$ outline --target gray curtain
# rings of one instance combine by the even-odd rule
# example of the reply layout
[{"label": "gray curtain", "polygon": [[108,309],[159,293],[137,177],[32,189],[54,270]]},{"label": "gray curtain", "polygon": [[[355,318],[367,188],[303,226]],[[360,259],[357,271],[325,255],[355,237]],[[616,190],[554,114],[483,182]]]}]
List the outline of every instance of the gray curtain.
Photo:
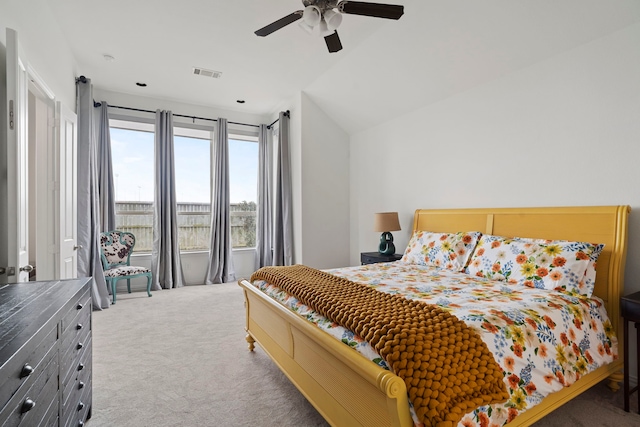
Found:
[{"label": "gray curtain", "polygon": [[96,125],[97,133],[98,155],[98,188],[100,205],[101,231],[110,231],[116,229],[115,196],[113,180],[110,131],[109,127],[108,108],[108,104],[103,100],[98,108],[96,116],[97,121]]},{"label": "gray curtain", "polygon": [[82,77],[76,81],[77,91],[78,144],[77,149],[77,201],[78,227],[77,231],[78,259],[78,277],[93,277],[92,288],[93,308],[97,310],[108,308],[110,304],[109,297],[100,256],[99,238],[100,228],[100,205],[98,189],[98,152],[96,136],[94,126],[94,106],[92,85],[90,79]]},{"label": "gray curtain", "polygon": [[279,117],[279,131],[277,152],[276,159],[276,182],[275,189],[276,193],[275,206],[275,217],[273,239],[273,265],[283,265],[287,266],[293,264],[293,214],[291,173],[289,139],[289,112],[280,112]]},{"label": "gray curtain", "polygon": [[272,238],[273,228],[271,198],[271,158],[268,140],[268,129],[267,125],[260,125],[258,138],[259,150],[258,189],[257,217],[256,238],[256,268],[272,265]]},{"label": "gray curtain", "polygon": [[235,275],[232,256],[232,246],[230,230],[229,152],[227,119],[219,118],[217,122],[216,135],[213,153],[213,181],[211,199],[211,237],[208,266],[205,278],[205,284],[225,283],[235,280]]},{"label": "gray curtain", "polygon": [[155,122],[155,181],[152,268],[153,280],[152,288],[156,290],[163,288],[167,289],[185,286],[180,256],[177,219],[177,203],[175,187],[175,172],[173,126],[173,116],[171,112],[157,110]]}]

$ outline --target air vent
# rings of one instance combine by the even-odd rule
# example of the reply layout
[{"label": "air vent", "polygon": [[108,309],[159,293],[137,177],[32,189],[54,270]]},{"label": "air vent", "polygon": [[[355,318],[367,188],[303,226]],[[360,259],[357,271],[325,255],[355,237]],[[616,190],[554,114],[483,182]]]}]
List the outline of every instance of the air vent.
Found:
[{"label": "air vent", "polygon": [[193,74],[202,76],[207,77],[216,78],[220,78],[222,73],[218,71],[210,70],[202,68],[194,67],[193,70]]}]

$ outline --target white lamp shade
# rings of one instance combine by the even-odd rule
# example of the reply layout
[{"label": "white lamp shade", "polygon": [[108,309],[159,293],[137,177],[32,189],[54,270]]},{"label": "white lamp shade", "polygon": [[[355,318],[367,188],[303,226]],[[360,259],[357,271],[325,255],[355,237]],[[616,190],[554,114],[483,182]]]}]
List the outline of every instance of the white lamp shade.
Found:
[{"label": "white lamp shade", "polygon": [[312,27],[314,27],[320,23],[322,16],[319,8],[315,6],[307,6],[303,12],[303,19],[306,24]]},{"label": "white lamp shade", "polygon": [[330,9],[325,11],[323,16],[325,21],[326,21],[327,27],[329,31],[335,31],[340,25],[342,21],[342,14],[334,11],[335,10]]}]

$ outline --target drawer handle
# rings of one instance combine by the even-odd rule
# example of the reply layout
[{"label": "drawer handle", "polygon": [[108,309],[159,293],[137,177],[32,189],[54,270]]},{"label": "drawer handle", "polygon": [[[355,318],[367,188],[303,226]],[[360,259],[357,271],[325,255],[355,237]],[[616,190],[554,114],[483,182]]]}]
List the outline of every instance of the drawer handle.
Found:
[{"label": "drawer handle", "polygon": [[82,303],[78,303],[80,304],[77,304],[76,308],[77,310],[81,310],[84,306]]},{"label": "drawer handle", "polygon": [[83,427],[84,425],[84,423],[81,419],[78,424],[79,427]]},{"label": "drawer handle", "polygon": [[84,382],[80,381],[78,387],[78,389],[80,389],[84,388],[85,384]]},{"label": "drawer handle", "polygon": [[83,328],[83,325],[80,323],[78,323],[76,327],[77,330],[79,330]]},{"label": "drawer handle", "polygon": [[34,368],[28,364],[25,364],[22,369],[20,374],[20,378],[24,378],[29,376],[30,375],[34,372]]},{"label": "drawer handle", "polygon": [[85,345],[81,342],[80,341],[77,345],[77,349],[82,349],[84,346]]},{"label": "drawer handle", "polygon": [[21,408],[21,413],[25,413],[28,412],[35,407],[35,403],[32,399],[28,398],[27,398],[24,402]]},{"label": "drawer handle", "polygon": [[82,402],[79,402],[78,407],[77,411],[78,409],[78,411],[82,410],[85,406],[86,405]]},{"label": "drawer handle", "polygon": [[84,369],[85,365],[81,363],[78,366],[77,370],[80,371]]}]

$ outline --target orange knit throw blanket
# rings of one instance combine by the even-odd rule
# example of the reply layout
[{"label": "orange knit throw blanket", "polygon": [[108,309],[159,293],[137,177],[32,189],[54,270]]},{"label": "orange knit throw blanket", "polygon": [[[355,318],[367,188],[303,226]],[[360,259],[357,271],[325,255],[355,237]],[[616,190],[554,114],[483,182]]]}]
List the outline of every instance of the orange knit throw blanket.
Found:
[{"label": "orange knit throw blanket", "polygon": [[420,420],[427,426],[455,426],[465,414],[480,406],[506,401],[509,397],[503,378],[503,372],[478,334],[450,313],[436,306],[377,291],[370,287],[301,265],[286,267],[264,267],[253,274],[251,280],[264,280],[282,289],[324,316],[357,334],[371,344],[390,367],[393,372],[404,380],[408,390],[409,397]]}]

